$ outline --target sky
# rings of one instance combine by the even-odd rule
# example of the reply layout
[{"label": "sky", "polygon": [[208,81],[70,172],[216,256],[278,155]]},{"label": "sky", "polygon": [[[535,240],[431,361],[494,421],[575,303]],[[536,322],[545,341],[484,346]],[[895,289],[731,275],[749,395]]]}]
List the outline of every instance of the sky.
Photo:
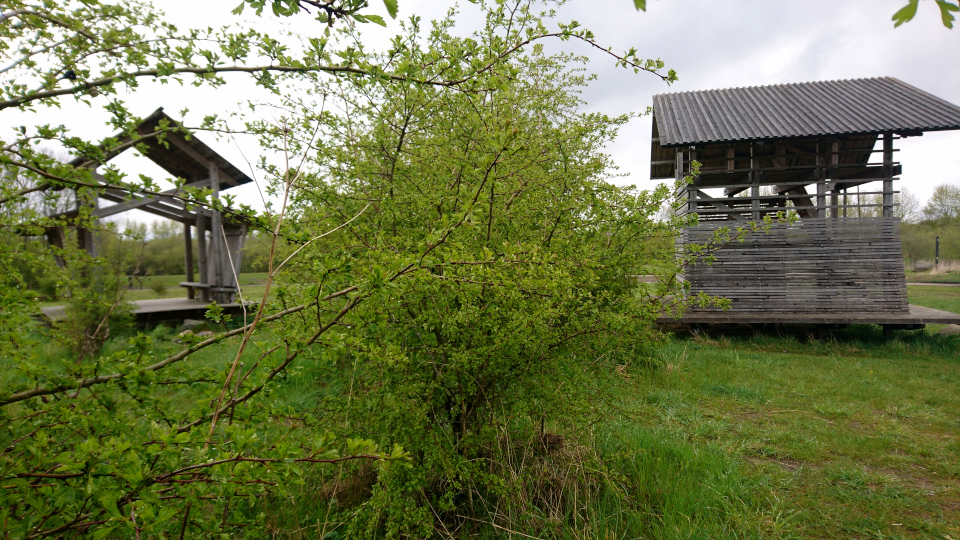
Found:
[{"label": "sky", "polygon": [[[646,13],[635,10],[632,0],[573,0],[558,8],[556,22],[577,21],[594,32],[599,42],[619,52],[634,46],[642,57],[659,58],[678,73],[679,81],[669,86],[655,76],[616,68],[613,59],[584,45],[571,42],[555,43],[551,48],[590,56],[588,68],[598,77],[582,95],[586,110],[615,114],[644,111],[652,102],[652,96],[660,93],[827,80],[891,76],[956,104],[960,104],[960,24],[953,31],[942,26],[934,0],[923,0],[915,20],[895,29],[890,18],[907,0],[648,0]],[[939,183],[960,184],[960,131],[931,133],[899,141],[899,159],[903,165],[902,185],[925,201]],[[195,123],[204,115],[228,113],[249,96],[266,97],[246,80],[234,77],[220,90],[182,88],[145,83],[136,92],[123,96],[136,114],[147,115],[160,105],[172,114],[188,106]],[[625,177],[617,181],[649,189],[651,117],[633,119],[607,149]],[[180,27],[218,25],[231,21],[266,26],[249,12],[238,18],[228,14],[240,0],[167,0],[155,3]],[[110,135],[103,112],[66,102],[60,111],[44,111],[36,115],[6,114],[0,120],[0,136],[13,126],[61,121],[86,136],[99,137]],[[236,141],[200,135],[204,141],[246,172],[260,152],[253,141]],[[454,3],[436,0],[399,0],[399,19],[415,14],[426,20],[441,17]],[[398,25],[387,17],[381,0],[371,0],[372,11],[387,18],[388,29],[364,24],[364,44],[383,48]],[[142,158],[123,156],[116,161],[128,174],[158,174],[161,170]],[[467,34],[481,23],[476,6],[462,1],[456,30]],[[321,32],[321,24],[304,17],[285,21],[286,28],[307,35]],[[230,190],[243,202],[261,208],[262,200],[255,184]],[[154,218],[139,212],[129,212],[125,218],[148,221]]]}]

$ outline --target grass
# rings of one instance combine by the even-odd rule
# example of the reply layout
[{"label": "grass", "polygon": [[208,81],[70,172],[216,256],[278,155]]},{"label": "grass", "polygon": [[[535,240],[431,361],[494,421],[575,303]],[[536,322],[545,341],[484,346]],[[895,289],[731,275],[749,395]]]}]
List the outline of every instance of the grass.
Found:
[{"label": "grass", "polygon": [[[657,512],[663,524],[655,538],[960,538],[960,394],[960,339],[909,332],[885,342],[878,328],[863,326],[824,336],[753,336],[745,338],[707,337],[674,340],[659,352],[662,368],[653,373],[631,372],[619,392],[623,409],[632,411],[630,421],[609,425],[607,437],[625,440],[641,455],[636,490],[649,489],[651,481],[674,493],[661,496]],[[662,452],[675,455],[675,463],[649,457]],[[686,527],[680,517],[685,516],[698,527]]]},{"label": "grass", "polygon": [[906,276],[908,282],[927,283],[953,283],[960,284],[960,261],[942,261],[940,265],[934,270],[923,272],[917,272],[907,269]]},{"label": "grass", "polygon": [[[879,327],[855,326],[842,331],[738,336],[705,335],[673,339],[656,352],[655,369],[642,362],[614,369],[596,382],[604,398],[597,403],[603,420],[579,430],[559,431],[570,441],[581,441],[602,466],[606,489],[583,486],[570,514],[587,516],[587,523],[560,517],[559,538],[766,538],[779,539],[812,538],[960,539],[960,357],[960,337],[944,337],[922,332],[899,332],[885,339]],[[277,538],[316,538],[328,506],[321,494],[329,486],[317,477],[294,503],[271,508],[267,520],[277,519]],[[308,376],[293,376],[278,385],[274,398],[304,411],[317,404],[317,386]],[[960,313],[960,287],[910,286],[908,290],[911,303]],[[249,283],[258,277],[240,276],[248,296],[264,286]],[[544,536],[545,530],[521,528],[515,538]],[[481,532],[483,537],[506,538],[510,534],[493,528]],[[557,466],[586,469],[585,461]],[[595,472],[586,472],[582,478],[596,479]],[[279,518],[294,511],[296,519]]]},{"label": "grass", "polygon": [[[146,276],[138,283],[134,282],[134,288],[128,289],[125,294],[125,300],[130,301],[149,300],[161,298],[187,298],[187,289],[178,285],[186,278],[182,275],[173,275],[171,276]],[[243,273],[239,275],[239,285],[244,298],[249,301],[258,301],[262,298],[267,278],[267,273]],[[43,307],[61,305],[65,302],[61,299],[41,303]],[[163,286],[163,292],[159,293],[154,286],[159,284]]]},{"label": "grass", "polygon": [[960,286],[956,287],[932,286],[908,286],[908,297],[910,303],[922,306],[954,313],[960,313]]}]

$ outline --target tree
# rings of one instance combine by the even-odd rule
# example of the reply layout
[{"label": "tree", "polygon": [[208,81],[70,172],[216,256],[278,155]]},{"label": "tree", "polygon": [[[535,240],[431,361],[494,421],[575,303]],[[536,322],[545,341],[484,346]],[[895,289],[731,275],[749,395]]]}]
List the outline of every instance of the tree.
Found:
[{"label": "tree", "polygon": [[931,197],[923,209],[923,215],[928,220],[940,222],[946,222],[960,217],[960,187],[948,184],[941,184],[936,187]]},{"label": "tree", "polygon": [[[893,194],[893,215],[900,218],[905,223],[914,223],[919,221],[921,215],[919,199],[909,189],[902,187],[899,193]],[[855,213],[859,217],[883,217],[883,194],[874,194],[872,195],[856,196],[856,204],[872,205],[866,207],[858,208]]]},{"label": "tree", "polygon": [[[470,403],[491,390],[493,377],[533,367],[532,359],[558,360],[558,352],[580,335],[614,335],[657,311],[626,275],[652,226],[644,210],[652,196],[632,194],[600,183],[607,160],[593,154],[619,120],[569,115],[570,99],[528,84],[532,78],[555,90],[557,65],[519,58],[543,38],[576,39],[598,46],[590,32],[573,23],[549,31],[526,1],[489,7],[487,32],[469,39],[452,37],[449,20],[428,34],[426,47],[416,45],[413,33],[398,37],[386,56],[369,56],[359,48],[335,47],[333,43],[356,35],[351,27],[292,43],[247,28],[182,32],[162,20],[162,14],[147,3],[74,2],[10,3],[0,18],[0,49],[5,61],[0,110],[32,110],[72,98],[102,110],[131,140],[92,141],[73,136],[67,126],[26,126],[0,145],[0,161],[26,182],[2,184],[4,231],[36,234],[53,225],[96,226],[83,204],[78,216],[50,216],[23,201],[35,196],[56,198],[70,193],[87,202],[110,186],[140,196],[158,192],[151,178],[129,179],[109,167],[96,179],[88,168],[143,140],[132,128],[138,123],[120,99],[121,89],[135,89],[141,79],[220,86],[225,72],[249,73],[260,85],[284,95],[287,85],[318,86],[331,74],[350,89],[345,105],[363,104],[355,115],[296,109],[281,126],[249,125],[269,145],[303,157],[317,153],[336,159],[312,161],[312,168],[263,163],[292,205],[258,217],[237,207],[271,234],[270,279],[257,309],[232,322],[212,307],[208,317],[222,330],[210,339],[188,338],[176,349],[158,332],[137,335],[110,348],[70,350],[70,337],[57,329],[22,332],[39,306],[18,272],[5,272],[0,285],[0,354],[8,371],[0,396],[3,485],[0,495],[4,532],[15,537],[93,536],[97,538],[258,534],[264,523],[256,502],[286,493],[300,481],[303,465],[360,460],[403,464],[410,456],[388,436],[362,431],[380,440],[329,435],[325,419],[271,399],[271,392],[304,359],[321,364],[351,351],[368,358],[402,362],[415,350],[402,341],[408,337],[430,348],[429,334],[452,335],[438,350],[465,368],[483,358],[469,347],[486,337],[490,353],[504,353],[528,339],[545,339],[530,350],[518,349],[483,372],[484,382],[448,400],[467,409],[463,415],[448,407],[441,420],[446,430],[471,438],[480,432],[470,425],[485,408]],[[107,263],[68,245],[54,250],[41,245],[34,254],[9,246],[0,249],[0,265],[9,270],[17,260],[44,269],[55,268],[54,255],[68,258],[79,275],[63,275],[62,284],[85,294],[83,304],[102,306],[106,314],[92,328],[89,343],[105,343],[105,321],[123,303],[121,293],[86,279]],[[376,21],[362,1],[246,0],[250,7],[288,17],[310,7],[322,23]],[[640,60],[632,49],[615,57],[621,66],[674,80],[659,60]],[[78,167],[58,162],[37,149],[53,140],[87,162]],[[411,402],[434,396],[439,405],[456,377],[449,372]],[[417,159],[434,159],[433,167],[422,170],[437,192],[418,195]],[[183,188],[176,196],[187,204],[214,205],[205,191]],[[483,317],[488,298],[508,297],[503,316]],[[299,130],[317,120],[330,137],[312,141]],[[287,265],[297,273],[270,294],[273,281]],[[278,260],[277,241],[295,246],[290,257]],[[457,172],[454,145],[468,157]],[[417,143],[417,155],[405,153],[407,136]],[[557,197],[551,205],[538,205],[532,196]],[[419,131],[435,122],[450,132]],[[391,132],[407,120],[412,131]],[[660,291],[680,291],[674,280]],[[505,332],[526,323],[530,331]],[[199,128],[221,126],[209,118]]]}]

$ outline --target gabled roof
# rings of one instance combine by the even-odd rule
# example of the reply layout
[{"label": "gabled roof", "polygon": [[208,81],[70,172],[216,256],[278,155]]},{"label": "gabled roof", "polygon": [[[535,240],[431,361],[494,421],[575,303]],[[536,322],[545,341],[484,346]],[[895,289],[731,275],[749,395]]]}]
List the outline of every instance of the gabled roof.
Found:
[{"label": "gabled roof", "polygon": [[891,77],[828,81],[661,94],[654,96],[654,112],[660,147],[722,142],[892,132],[907,134],[929,131],[960,129],[960,107]]},{"label": "gabled roof", "polygon": [[[144,138],[141,142],[147,146],[146,156],[173,176],[185,179],[189,183],[209,178],[209,162],[215,164],[220,170],[220,190],[253,182],[251,178],[217,153],[165,113],[161,106],[137,125],[137,133]],[[162,123],[169,128],[179,128],[165,133],[166,145],[158,144],[151,134],[157,131]],[[126,132],[120,132],[112,136],[122,142],[131,140]],[[82,156],[76,158],[69,163],[74,166],[82,166],[88,161]],[[108,161],[129,147],[124,147],[122,151],[108,154]],[[188,140],[185,136],[185,132],[190,135]]]}]

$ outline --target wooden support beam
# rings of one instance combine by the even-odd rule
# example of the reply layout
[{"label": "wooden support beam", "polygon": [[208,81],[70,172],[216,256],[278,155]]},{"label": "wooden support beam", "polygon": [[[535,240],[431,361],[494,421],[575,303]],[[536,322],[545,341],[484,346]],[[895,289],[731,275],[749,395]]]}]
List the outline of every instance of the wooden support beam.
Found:
[{"label": "wooden support beam", "polygon": [[812,200],[806,190],[805,186],[776,186],[775,189],[778,193],[787,195],[788,200],[793,203],[795,207],[805,207],[797,209],[797,214],[802,218],[813,218],[817,216],[815,210],[811,210],[814,205]]},{"label": "wooden support beam", "polygon": [[[98,208],[95,213],[99,217],[106,217],[134,209],[144,209],[145,206],[152,205],[154,209],[163,207],[155,203],[175,204],[179,202],[171,197],[165,197],[162,195],[175,195],[179,193],[179,189],[175,188],[161,192],[161,196],[154,196],[142,198],[128,199],[108,207]],[[209,183],[208,179],[203,181],[187,184],[186,187],[204,187]],[[119,190],[109,190],[115,192],[110,194],[116,196],[123,192]],[[190,214],[184,208],[186,214]]]},{"label": "wooden support beam", "polygon": [[883,166],[884,170],[883,189],[883,217],[893,217],[893,172],[892,168],[893,158],[893,144],[892,133],[888,132],[883,134]]},{"label": "wooden support beam", "polygon": [[[227,303],[222,299],[223,294],[216,290],[225,288],[225,274],[224,270],[225,252],[222,216],[218,210],[211,209],[211,241],[212,251],[210,261],[212,267],[211,284],[214,291],[213,300],[219,303]],[[213,201],[219,200],[220,171],[218,167],[211,162],[209,168],[209,180]]]},{"label": "wooden support beam", "polygon": [[[56,227],[48,227],[45,231],[45,235],[50,246],[63,250],[66,243],[66,235],[63,227],[58,226]],[[59,254],[55,254],[55,263],[61,268],[65,268],[66,266],[65,260]]]},{"label": "wooden support beam", "polygon": [[818,170],[817,181],[816,218],[826,218],[826,171],[824,166],[824,160],[821,154],[820,149],[821,144],[819,141],[817,144],[816,163]]},{"label": "wooden support beam", "polygon": [[743,221],[743,219],[740,215],[741,210],[735,209],[711,197],[705,193],[699,190],[696,190],[697,201],[709,204],[719,211],[728,212],[730,219],[737,221]]},{"label": "wooden support beam", "polygon": [[[207,219],[203,210],[197,211],[196,220],[198,251],[199,282],[209,286],[210,282],[208,262],[208,248],[206,239],[207,223]],[[209,288],[201,289],[201,299],[205,301],[210,301]]]},{"label": "wooden support beam", "polygon": [[[838,191],[835,187],[831,192],[831,196],[830,201],[831,205],[831,209],[830,213],[832,218],[839,219],[839,206]],[[839,142],[833,141],[831,144],[831,151],[830,162],[831,168],[835,169],[839,164]]]},{"label": "wooden support beam", "polygon": [[[193,248],[191,234],[191,225],[188,223],[184,223],[184,242],[185,282],[194,282],[193,255]],[[195,298],[194,288],[188,288],[188,298],[192,299]]]}]

